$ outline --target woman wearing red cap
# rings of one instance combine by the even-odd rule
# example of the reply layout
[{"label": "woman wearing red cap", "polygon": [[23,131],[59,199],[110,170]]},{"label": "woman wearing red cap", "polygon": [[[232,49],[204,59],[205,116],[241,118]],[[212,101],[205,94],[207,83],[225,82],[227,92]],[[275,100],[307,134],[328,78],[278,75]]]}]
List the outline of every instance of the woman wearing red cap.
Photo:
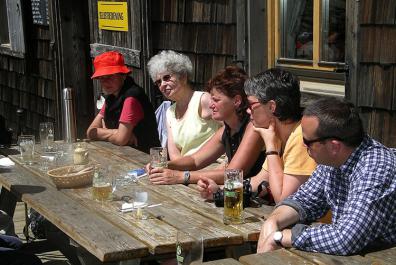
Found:
[{"label": "woman wearing red cap", "polygon": [[148,154],[150,147],[160,146],[156,121],[153,107],[150,102],[143,89],[136,85],[132,77],[127,75],[132,71],[125,65],[123,56],[119,52],[110,51],[97,56],[94,61],[95,72],[91,78],[99,80],[102,88],[106,95],[105,103],[99,113],[89,127],[87,131],[87,138],[97,140],[105,140],[117,145],[130,145]]}]

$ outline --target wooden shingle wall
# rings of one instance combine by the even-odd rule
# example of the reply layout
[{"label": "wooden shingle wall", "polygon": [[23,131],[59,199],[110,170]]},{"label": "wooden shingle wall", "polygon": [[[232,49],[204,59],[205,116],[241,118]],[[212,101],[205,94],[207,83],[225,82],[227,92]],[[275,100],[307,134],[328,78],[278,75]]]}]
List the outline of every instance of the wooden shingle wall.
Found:
[{"label": "wooden shingle wall", "polygon": [[55,121],[57,110],[56,104],[54,62],[50,46],[50,34],[48,26],[33,25],[31,21],[31,14],[30,1],[26,1],[24,7],[25,30],[26,52],[24,58],[18,58],[10,55],[0,54],[0,114],[5,117],[7,127],[13,128],[16,134],[18,118],[16,109],[21,108],[25,111],[22,121],[22,127],[25,133],[31,133],[38,134],[39,123],[45,121]]},{"label": "wooden shingle wall", "polygon": [[360,32],[358,37],[360,45],[358,61],[359,63],[357,95],[357,105],[362,108],[362,116],[364,117],[368,133],[388,146],[396,146],[396,1],[380,0],[366,0],[360,1],[359,20],[359,24]]},{"label": "wooden shingle wall", "polygon": [[194,75],[191,80],[196,89],[201,89],[208,80],[220,70],[226,66],[231,64],[235,58],[236,50],[236,0],[217,0],[213,1],[205,0],[151,0],[152,41],[153,54],[157,54],[160,51],[169,49],[186,54],[191,59],[194,69]]}]

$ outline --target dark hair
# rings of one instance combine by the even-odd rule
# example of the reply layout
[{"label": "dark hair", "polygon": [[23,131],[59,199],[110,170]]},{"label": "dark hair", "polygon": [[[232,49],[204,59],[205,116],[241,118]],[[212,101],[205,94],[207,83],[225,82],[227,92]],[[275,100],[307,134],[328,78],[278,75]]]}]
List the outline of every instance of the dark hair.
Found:
[{"label": "dark hair", "polygon": [[362,141],[365,134],[362,123],[357,110],[352,103],[332,97],[327,97],[318,100],[307,106],[303,113],[304,116],[313,116],[318,118],[319,124],[315,134],[318,138],[331,136],[342,140],[347,145],[351,147],[358,147]]},{"label": "dark hair", "polygon": [[236,66],[227,66],[216,74],[215,76],[208,81],[204,89],[208,92],[211,92],[212,89],[215,89],[227,96],[227,97],[232,98],[238,95],[240,95],[242,99],[241,105],[239,107],[236,111],[238,116],[241,118],[245,115],[248,104],[246,95],[244,89],[244,84],[247,78],[246,72],[242,69]]},{"label": "dark hair", "polygon": [[299,86],[299,79],[290,72],[280,69],[272,68],[256,75],[245,82],[245,91],[248,96],[255,96],[263,105],[273,99],[276,103],[276,109],[274,114],[280,121],[284,121],[290,119],[294,121],[297,121],[301,119],[301,114],[302,110],[300,106],[300,100],[301,96]]}]

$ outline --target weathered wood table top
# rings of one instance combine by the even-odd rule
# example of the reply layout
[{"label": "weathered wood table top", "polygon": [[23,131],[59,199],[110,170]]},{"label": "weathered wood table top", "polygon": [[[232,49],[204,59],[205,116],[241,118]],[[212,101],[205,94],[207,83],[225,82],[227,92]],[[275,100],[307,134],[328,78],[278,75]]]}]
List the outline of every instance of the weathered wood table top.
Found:
[{"label": "weathered wood table top", "polygon": [[[205,202],[194,188],[194,184],[188,187],[181,185],[165,185],[157,186],[150,184],[147,177],[141,178],[138,183],[127,184],[116,189],[113,201],[99,202],[92,199],[91,187],[58,190],[48,175],[40,169],[39,162],[27,167],[21,161],[19,155],[9,156],[17,165],[10,170],[0,171],[0,184],[17,198],[23,201],[36,210],[82,247],[95,256],[102,262],[122,260],[153,256],[175,252],[176,232],[181,229],[187,229],[192,233],[204,237],[204,248],[235,246],[251,241],[257,241],[262,223],[271,211],[273,207],[265,206],[259,209],[246,209],[244,214],[247,221],[243,224],[237,225],[223,225],[223,209],[215,207],[213,203]],[[111,165],[111,174],[120,175],[125,175],[128,170],[144,167],[149,161],[149,155],[128,147],[120,147],[104,142],[90,142],[88,146],[91,160],[102,165]],[[122,203],[120,197],[127,195],[132,196],[136,190],[148,192],[148,204],[163,204],[152,208],[144,208],[149,217],[145,220],[138,220],[132,212],[122,214],[119,210]],[[40,157],[40,147],[36,156]]]}]

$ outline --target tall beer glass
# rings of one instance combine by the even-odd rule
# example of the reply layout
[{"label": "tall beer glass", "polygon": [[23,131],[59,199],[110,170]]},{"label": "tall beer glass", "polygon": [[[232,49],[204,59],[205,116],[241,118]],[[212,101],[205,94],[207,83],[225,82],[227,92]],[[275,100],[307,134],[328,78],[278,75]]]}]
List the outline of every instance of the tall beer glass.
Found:
[{"label": "tall beer glass", "polygon": [[40,137],[40,141],[42,149],[45,152],[50,152],[54,150],[54,127],[52,122],[42,122],[44,123],[40,123],[39,127]]},{"label": "tall beer glass", "polygon": [[167,168],[167,148],[165,147],[152,147],[154,148],[150,148],[150,155],[151,159],[150,166],[152,168]]},{"label": "tall beer glass", "polygon": [[34,162],[34,156],[35,140],[35,136],[33,135],[20,135],[18,138],[18,144],[20,152],[21,157],[24,163],[28,165],[32,165]]},{"label": "tall beer glass", "polygon": [[224,224],[239,224],[243,222],[243,171],[239,169],[226,169],[224,175],[224,213],[223,218]]}]

